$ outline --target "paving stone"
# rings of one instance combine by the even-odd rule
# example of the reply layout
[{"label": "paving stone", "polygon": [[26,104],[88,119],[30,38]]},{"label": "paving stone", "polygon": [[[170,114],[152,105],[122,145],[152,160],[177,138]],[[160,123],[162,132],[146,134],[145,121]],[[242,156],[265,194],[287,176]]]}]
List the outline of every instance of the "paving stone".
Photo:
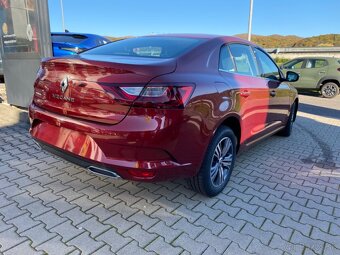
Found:
[{"label": "paving stone", "polygon": [[104,206],[100,204],[95,207],[91,208],[90,210],[86,211],[87,214],[91,214],[96,217],[102,222],[116,214],[115,212],[110,211],[103,207]]},{"label": "paving stone", "polygon": [[[139,255],[156,254],[152,252],[148,252],[138,246],[137,242],[133,241],[131,242],[125,246],[120,250],[117,253],[117,255],[121,255],[132,254]],[[105,253],[103,254],[108,254],[106,253]]]},{"label": "paving stone", "polygon": [[60,215],[63,216],[61,217],[67,218],[71,220],[73,225],[77,225],[82,222],[83,222],[88,219],[91,218],[91,215],[89,215],[81,211],[79,207],[76,207]]},{"label": "paving stone", "polygon": [[41,244],[36,247],[36,250],[42,251],[50,255],[68,254],[77,249],[73,246],[68,246],[63,242],[62,241],[60,236],[57,236]]},{"label": "paving stone", "polygon": [[24,242],[18,245],[17,245],[10,249],[5,252],[4,251],[4,255],[16,255],[21,254],[30,255],[45,254],[42,252],[38,252],[38,251],[34,249],[30,246],[31,242],[27,240],[27,241]]},{"label": "paving stone", "polygon": [[232,242],[234,243],[231,243],[227,249],[224,253],[224,254],[231,255],[236,255],[234,254],[241,255],[248,255],[252,253],[250,253],[245,250],[240,248],[237,244],[238,243]]},{"label": "paving stone", "polygon": [[219,237],[222,238],[230,240],[238,244],[239,247],[245,250],[251,242],[253,238],[249,235],[245,234],[242,234],[236,231],[229,226],[228,226],[220,233]]},{"label": "paving stone", "polygon": [[205,228],[210,230],[213,234],[217,235],[227,226],[223,223],[218,223],[209,219],[206,215],[202,215],[194,224],[198,226],[201,226]]},{"label": "paving stone", "polygon": [[91,218],[77,225],[78,228],[82,228],[88,231],[89,232],[91,237],[95,237],[99,235],[112,227],[108,225],[106,225],[100,222],[94,217]]},{"label": "paving stone", "polygon": [[171,226],[181,219],[181,216],[170,213],[163,208],[161,208],[159,209],[150,215],[151,217],[156,218],[164,222],[166,225]]},{"label": "paving stone", "polygon": [[262,244],[258,239],[253,239],[248,248],[247,247],[247,251],[251,252],[252,253],[264,255],[279,255],[283,254],[283,251],[275,249],[272,249],[272,248]]},{"label": "paving stone", "polygon": [[165,242],[164,241],[161,237],[159,237],[155,240],[145,248],[145,249],[149,251],[153,251],[157,253],[158,254],[165,254],[169,255],[176,254],[180,254],[182,251],[182,249],[178,247],[174,247],[171,245]]},{"label": "paving stone", "polygon": [[[206,230],[204,230],[196,239],[196,241],[201,242],[202,242],[213,247],[219,254],[223,254],[223,253],[230,244],[231,242],[230,240],[221,238],[217,236],[212,234],[210,231]],[[185,245],[182,247],[186,247]]]},{"label": "paving stone", "polygon": [[129,218],[128,220],[131,221],[133,221],[141,225],[143,229],[147,230],[148,229],[152,226],[156,224],[159,220],[151,217],[147,215],[146,215],[142,212],[140,211],[130,217]]},{"label": "paving stone", "polygon": [[105,224],[110,225],[116,229],[118,233],[122,234],[124,232],[136,224],[135,222],[125,220],[120,214],[115,214],[115,215],[111,217],[103,222]]},{"label": "paving stone", "polygon": [[274,249],[278,249],[287,253],[292,254],[302,254],[304,249],[305,248],[301,245],[300,244],[298,245],[292,243],[284,240],[279,236],[274,234],[274,235],[271,241],[270,242],[269,247],[273,248]]},{"label": "paving stone", "polygon": [[137,225],[134,225],[134,226],[122,234],[126,237],[130,237],[138,242],[138,243],[140,247],[144,247],[150,243],[157,238],[157,235],[153,234],[151,234],[142,229],[141,226]]},{"label": "paving stone", "polygon": [[140,200],[131,206],[132,207],[140,210],[144,212],[144,214],[149,215],[158,210],[160,207],[147,202],[145,199],[142,199]]},{"label": "paving stone", "polygon": [[18,208],[16,204],[15,203],[11,203],[13,204],[10,204],[0,208],[0,215],[2,215],[3,216],[5,221],[7,221],[17,217],[25,213],[25,211]]},{"label": "paving stone", "polygon": [[116,232],[115,229],[110,229],[97,237],[96,236],[96,240],[102,241],[107,244],[110,245],[112,251],[115,252],[116,252],[123,247],[132,240],[130,239],[132,238],[124,237]]},{"label": "paving stone", "polygon": [[41,223],[40,221],[34,220],[32,219],[30,214],[28,213],[26,213],[19,216],[8,221],[8,223],[12,224],[13,225],[17,228],[17,233],[19,233],[24,232],[24,231],[34,227],[35,226],[40,225]]},{"label": "paving stone", "polygon": [[149,229],[148,230],[149,233],[154,233],[162,237],[163,237],[166,242],[170,243],[178,237],[182,232],[182,231],[171,228],[164,224],[164,222],[160,221]]},{"label": "paving stone", "polygon": [[45,229],[43,224],[39,224],[41,225],[36,226],[25,231],[19,234],[22,236],[28,237],[32,242],[32,246],[34,247],[39,245],[56,236],[56,234],[55,233],[51,233],[49,232]]},{"label": "paving stone", "polygon": [[71,221],[67,221],[63,223],[51,229],[50,228],[50,232],[53,232],[58,233],[61,237],[62,235],[62,241],[65,242],[69,241],[70,240],[84,232],[85,230],[74,227],[71,223]]},{"label": "paving stone", "polygon": [[270,220],[268,219],[267,218],[265,222],[262,226],[261,229],[265,231],[274,233],[278,235],[285,240],[289,240],[292,235],[293,231],[293,229],[276,224]]},{"label": "paving stone", "polygon": [[248,223],[242,228],[241,233],[248,235],[249,235],[260,240],[262,244],[267,245],[268,245],[270,241],[273,236],[273,233],[268,231],[264,231],[258,228],[254,227],[254,225],[250,223]]},{"label": "paving stone", "polygon": [[199,226],[194,225],[188,222],[186,219],[182,218],[171,227],[173,228],[182,231],[188,234],[190,238],[195,239],[198,235],[204,231],[204,228]]},{"label": "paving stone", "polygon": [[67,244],[70,245],[77,247],[81,252],[83,254],[90,254],[95,251],[99,249],[100,247],[104,246],[104,243],[99,241],[94,240],[94,239],[89,236],[89,233],[85,232],[81,234],[69,241],[68,242]]},{"label": "paving stone", "polygon": [[7,230],[0,233],[0,253],[10,249],[10,248],[14,247],[28,239],[23,237],[22,237],[17,234],[14,227],[13,228],[7,229]]}]

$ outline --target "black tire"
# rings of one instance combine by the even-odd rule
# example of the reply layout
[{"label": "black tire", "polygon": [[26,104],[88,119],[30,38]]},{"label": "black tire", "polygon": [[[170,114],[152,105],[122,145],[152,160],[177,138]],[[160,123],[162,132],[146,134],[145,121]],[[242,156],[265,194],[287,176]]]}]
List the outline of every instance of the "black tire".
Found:
[{"label": "black tire", "polygon": [[289,137],[291,135],[294,121],[295,121],[296,115],[296,109],[297,105],[296,102],[294,102],[291,108],[289,117],[285,126],[278,134],[281,136]]},{"label": "black tire", "polygon": [[[235,163],[236,153],[237,139],[233,131],[229,127],[223,126],[217,130],[211,142],[208,147],[206,154],[201,167],[197,175],[187,180],[192,189],[205,195],[211,197],[218,195],[226,186],[230,178]],[[230,150],[228,149],[223,150],[223,145],[225,145],[225,148],[230,148]],[[219,150],[221,153],[217,156]],[[216,147],[219,146],[220,150]],[[225,152],[226,150],[226,154],[222,154]],[[215,170],[216,168],[216,173],[214,174]]]},{"label": "black tire", "polygon": [[323,97],[328,98],[333,98],[339,94],[339,87],[336,83],[332,82],[328,82],[321,86],[321,91],[320,91]]}]

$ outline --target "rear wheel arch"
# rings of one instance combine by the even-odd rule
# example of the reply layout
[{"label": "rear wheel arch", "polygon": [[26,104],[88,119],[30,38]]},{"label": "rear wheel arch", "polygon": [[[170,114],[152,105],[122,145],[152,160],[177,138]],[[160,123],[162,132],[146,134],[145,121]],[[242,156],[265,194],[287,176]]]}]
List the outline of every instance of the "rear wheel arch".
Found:
[{"label": "rear wheel arch", "polygon": [[233,115],[225,118],[219,127],[219,128],[222,126],[226,126],[230,128],[233,132],[237,138],[237,145],[236,150],[238,151],[240,147],[241,133],[241,125],[239,117]]},{"label": "rear wheel arch", "polygon": [[325,84],[329,82],[333,82],[333,83],[337,84],[337,85],[340,89],[340,81],[338,79],[331,77],[325,77],[321,79],[320,80],[318,83],[318,84],[317,88],[319,89]]}]

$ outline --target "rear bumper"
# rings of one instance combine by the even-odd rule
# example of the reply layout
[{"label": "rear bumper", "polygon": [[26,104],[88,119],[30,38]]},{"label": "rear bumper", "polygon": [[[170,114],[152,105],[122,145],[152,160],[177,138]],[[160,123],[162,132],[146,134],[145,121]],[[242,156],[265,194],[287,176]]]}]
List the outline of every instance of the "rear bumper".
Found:
[{"label": "rear bumper", "polygon": [[112,171],[125,179],[140,181],[160,181],[172,179],[189,177],[196,174],[202,159],[202,149],[190,143],[196,137],[183,134],[182,114],[171,113],[168,120],[154,115],[150,118],[144,117],[149,115],[144,115],[139,112],[131,113],[120,123],[115,125],[104,125],[71,118],[49,112],[32,104],[29,108],[29,113],[32,124],[30,131],[33,138],[46,150],[76,164],[86,168],[93,166]]}]

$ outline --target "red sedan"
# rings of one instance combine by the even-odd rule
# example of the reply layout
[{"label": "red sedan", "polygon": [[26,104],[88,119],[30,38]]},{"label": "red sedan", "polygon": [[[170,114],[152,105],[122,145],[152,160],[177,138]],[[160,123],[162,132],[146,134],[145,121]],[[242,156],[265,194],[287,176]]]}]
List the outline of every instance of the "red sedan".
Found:
[{"label": "red sedan", "polygon": [[226,185],[233,169],[237,152],[267,136],[278,132],[285,136],[290,136],[298,105],[297,91],[287,82],[297,81],[299,75],[290,71],[285,78],[277,66],[264,50],[249,42],[234,37],[203,35],[162,35],[127,39],[95,48],[79,55],[62,58],[53,58],[42,61],[34,86],[34,97],[29,109],[31,124],[30,133],[42,148],[78,164],[97,174],[139,181],[158,181],[179,178],[187,178],[192,188],[209,196],[217,195]]}]

